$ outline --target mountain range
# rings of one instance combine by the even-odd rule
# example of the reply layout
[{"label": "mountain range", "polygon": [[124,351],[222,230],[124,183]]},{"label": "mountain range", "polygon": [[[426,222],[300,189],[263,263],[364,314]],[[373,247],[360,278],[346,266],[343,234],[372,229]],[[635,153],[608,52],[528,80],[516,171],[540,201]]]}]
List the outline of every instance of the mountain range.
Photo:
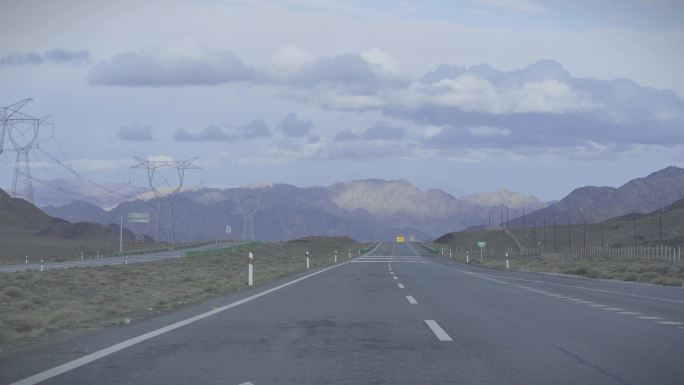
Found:
[{"label": "mountain range", "polygon": [[[292,239],[310,235],[347,235],[359,240],[391,239],[399,233],[419,239],[431,239],[446,232],[462,229],[475,223],[481,224],[489,211],[501,207],[503,203],[537,208],[542,204],[535,198],[504,190],[488,196],[486,206],[453,196],[440,190],[421,190],[404,180],[388,180],[371,179],[337,183],[327,187],[299,187],[286,184],[261,183],[239,188],[206,188],[182,191],[175,199],[173,210],[176,241],[185,241],[224,238],[227,225],[236,231],[230,236],[242,238],[243,216],[240,210],[247,211],[256,207],[257,197],[260,202],[254,217],[254,231],[257,239],[266,240]],[[170,240],[174,237],[163,222],[169,222],[168,216],[160,215],[160,223],[157,227],[157,206],[166,204],[159,198],[123,202],[108,211],[90,202],[76,201],[60,206],[47,206],[42,209],[51,215],[71,221],[91,221],[104,224],[115,223],[132,212],[147,212],[152,219],[148,225],[137,225],[137,231],[144,232],[159,240]]]},{"label": "mountain range", "polygon": [[533,212],[509,222],[509,227],[528,227],[535,223],[539,225],[545,221],[549,224],[555,223],[559,224],[576,223],[596,223],[614,217],[635,213],[648,213],[673,203],[684,198],[684,169],[673,165],[645,176],[632,180],[619,187],[599,186],[587,186],[575,189],[563,199],[545,208]]}]

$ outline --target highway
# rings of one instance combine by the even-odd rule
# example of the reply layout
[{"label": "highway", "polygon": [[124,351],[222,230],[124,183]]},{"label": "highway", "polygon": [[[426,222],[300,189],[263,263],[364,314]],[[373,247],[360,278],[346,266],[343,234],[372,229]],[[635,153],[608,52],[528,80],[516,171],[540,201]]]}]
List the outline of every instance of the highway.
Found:
[{"label": "highway", "polygon": [[309,271],[148,320],[94,334],[42,350],[30,356],[0,362],[0,384],[232,384],[237,385],[332,384],[680,384],[684,382],[684,289],[487,269],[453,262],[446,258],[426,255],[417,244],[382,243],[366,256],[318,270]]},{"label": "highway", "polygon": [[[227,247],[230,246],[224,243],[216,244],[212,244],[185,249],[180,250],[166,251],[125,256],[94,258],[90,257],[83,260],[76,260],[60,262],[47,262],[42,264],[42,269],[47,270],[80,267],[92,267],[133,263],[150,262],[168,259],[172,259],[184,256],[184,253],[188,251],[204,251]],[[0,265],[0,273],[33,270],[41,270],[41,262],[33,263],[9,265]],[[239,245],[239,243],[230,245]]]}]

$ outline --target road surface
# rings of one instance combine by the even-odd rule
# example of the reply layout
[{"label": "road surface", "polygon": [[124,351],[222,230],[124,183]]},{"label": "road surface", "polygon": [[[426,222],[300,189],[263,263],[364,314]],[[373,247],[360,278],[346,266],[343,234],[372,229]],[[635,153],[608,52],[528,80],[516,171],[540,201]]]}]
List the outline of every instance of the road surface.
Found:
[{"label": "road surface", "polygon": [[490,270],[454,262],[442,257],[420,255],[419,245],[382,243],[367,256],[227,296],[168,315],[97,334],[47,349],[31,356],[0,362],[0,385],[13,383],[78,384],[313,384],[649,384],[684,384],[684,293],[682,289],[525,273]]},{"label": "road surface", "polygon": [[[109,265],[117,265],[131,263],[149,262],[176,258],[180,255],[183,256],[185,252],[192,251],[204,251],[227,247],[231,245],[224,243],[216,244],[212,244],[185,249],[124,256],[85,259],[82,261],[78,260],[59,262],[45,262],[41,267],[45,270],[60,269],[78,267],[93,267]],[[41,266],[40,262],[36,263],[32,263],[0,266],[0,273],[30,270],[40,270]]]}]

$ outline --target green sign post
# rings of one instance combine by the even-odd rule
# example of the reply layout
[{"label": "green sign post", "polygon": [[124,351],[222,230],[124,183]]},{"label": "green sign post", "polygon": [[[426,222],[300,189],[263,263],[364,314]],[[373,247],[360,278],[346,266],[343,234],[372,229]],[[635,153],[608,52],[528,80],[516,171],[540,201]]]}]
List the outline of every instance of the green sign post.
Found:
[{"label": "green sign post", "polygon": [[482,265],[483,261],[483,248],[487,247],[486,246],[486,242],[484,241],[478,241],[477,244],[480,249],[480,262]]}]

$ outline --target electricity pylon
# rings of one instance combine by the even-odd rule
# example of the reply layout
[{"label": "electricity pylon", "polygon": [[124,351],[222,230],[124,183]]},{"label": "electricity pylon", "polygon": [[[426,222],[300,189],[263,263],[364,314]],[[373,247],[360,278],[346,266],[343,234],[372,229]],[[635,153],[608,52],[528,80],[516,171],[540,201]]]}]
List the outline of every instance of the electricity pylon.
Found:
[{"label": "electricity pylon", "polygon": [[258,210],[259,210],[262,196],[261,191],[257,191],[255,201],[255,206],[251,209],[246,209],[243,207],[241,194],[238,190],[237,195],[238,208],[243,217],[242,241],[255,241],[254,224],[254,219]]},{"label": "electricity pylon", "polygon": [[[160,226],[162,230],[161,235],[169,235],[174,244],[176,241],[175,224],[173,216],[173,206],[176,196],[183,186],[185,171],[191,169],[197,170],[202,168],[193,164],[197,157],[188,160],[178,161],[145,160],[135,156],[139,163],[131,167],[134,169],[146,169],[148,174],[148,182],[151,190],[158,200],[156,220],[155,223],[155,240],[160,240]],[[166,167],[176,169],[178,176],[178,183],[174,186],[169,186],[172,189],[167,193],[160,191],[154,183],[155,174],[158,169]],[[166,220],[162,220],[161,216],[166,216]]]},{"label": "electricity pylon", "polygon": [[42,119],[36,118],[18,111],[33,100],[29,98],[0,109],[0,119],[2,119],[2,127],[0,131],[0,154],[4,151],[5,138],[8,138],[13,147],[10,151],[16,152],[16,156],[13,173],[11,195],[13,197],[21,197],[33,203],[34,199],[32,181],[30,171],[29,151],[38,145],[39,131],[41,126],[51,124]]}]

